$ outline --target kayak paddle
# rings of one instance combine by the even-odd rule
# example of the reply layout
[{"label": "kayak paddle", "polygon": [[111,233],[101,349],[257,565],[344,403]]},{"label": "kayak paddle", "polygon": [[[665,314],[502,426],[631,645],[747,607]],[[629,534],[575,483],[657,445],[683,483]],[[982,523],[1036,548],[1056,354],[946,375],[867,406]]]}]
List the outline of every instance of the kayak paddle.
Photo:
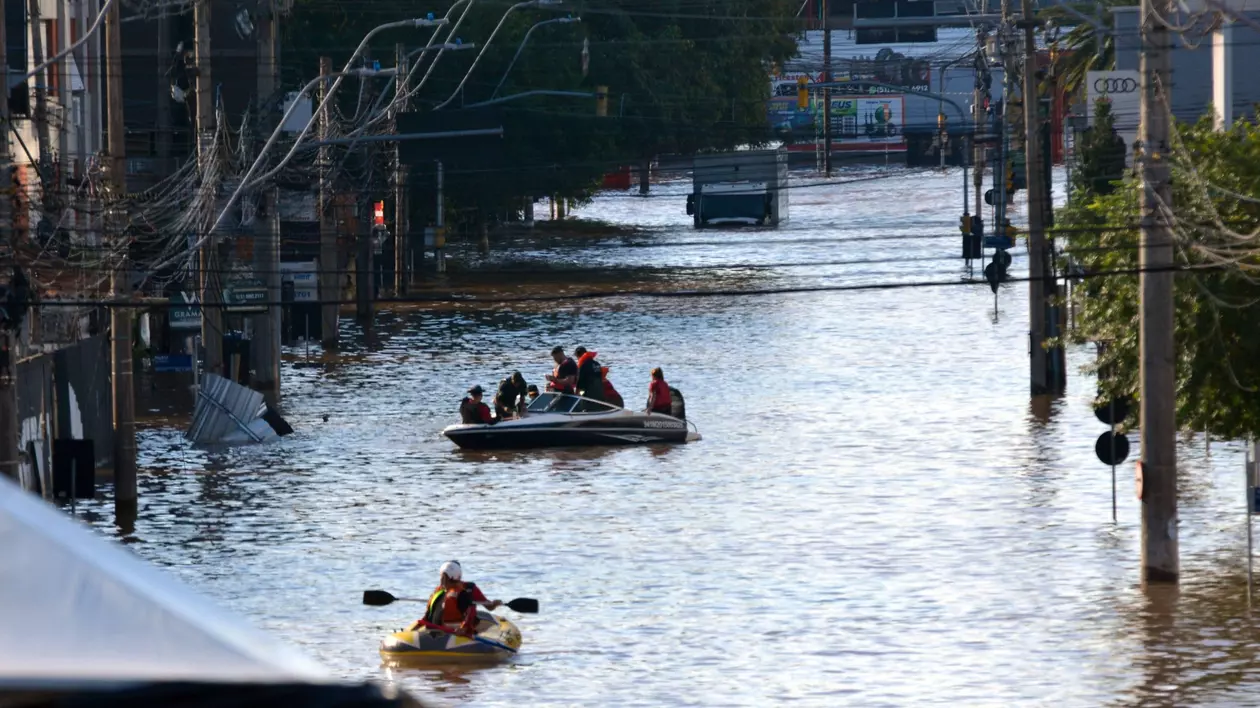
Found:
[{"label": "kayak paddle", "polygon": [[[385,606],[397,601],[414,602],[427,602],[427,599],[397,597],[386,591],[380,590],[365,590],[363,596],[363,604],[371,606]],[[539,603],[537,599],[529,598],[517,598],[503,604],[507,607],[519,613],[526,614],[535,614],[539,612]]]}]

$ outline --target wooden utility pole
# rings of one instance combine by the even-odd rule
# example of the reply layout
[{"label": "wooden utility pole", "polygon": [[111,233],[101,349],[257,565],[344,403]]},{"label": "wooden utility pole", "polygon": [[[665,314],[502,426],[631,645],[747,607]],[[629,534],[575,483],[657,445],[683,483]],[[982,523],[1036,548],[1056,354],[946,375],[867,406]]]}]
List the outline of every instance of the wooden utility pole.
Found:
[{"label": "wooden utility pole", "polygon": [[[320,144],[318,157],[319,165],[319,188],[318,203],[320,231],[319,285],[318,290],[321,303],[321,315],[322,343],[325,349],[336,349],[339,344],[339,320],[340,280],[338,270],[337,231],[332,202],[332,189],[329,183],[330,149],[327,145]],[[328,78],[332,73],[331,57],[320,57],[320,75],[326,79],[320,83],[317,104],[322,102],[329,88]],[[331,118],[327,106],[318,115],[320,141],[327,141],[330,132]]]},{"label": "wooden utility pole", "polygon": [[823,0],[821,4],[824,28],[823,59],[823,104],[824,162],[826,175],[830,177],[832,173],[832,132],[831,109],[831,88],[827,85],[832,81],[831,62],[831,31],[828,13],[828,0]]},{"label": "wooden utility pole", "polygon": [[[272,401],[278,401],[280,390],[281,279],[278,189],[273,184],[262,187],[258,202],[260,215],[255,222],[256,247],[254,253],[256,270],[266,284],[267,298],[267,310],[254,318],[254,344],[256,348],[258,367],[256,385]],[[274,96],[277,79],[277,53],[278,29],[276,0],[266,0],[256,27],[257,68],[257,112],[259,125],[257,145],[260,150],[274,113]]]},{"label": "wooden utility pole", "polygon": [[1045,229],[1045,188],[1043,184],[1043,145],[1040,128],[1040,106],[1038,101],[1036,44],[1034,35],[1035,23],[1031,0],[1022,0],[1022,26],[1024,30],[1024,56],[1022,100],[1024,113],[1026,182],[1028,201],[1029,304],[1030,322],[1031,392],[1034,396],[1057,392],[1051,369],[1051,359],[1046,349],[1049,300],[1047,294],[1055,292],[1049,265],[1049,257]]},{"label": "wooden utility pole", "polygon": [[[197,122],[197,153],[202,175],[208,174],[210,161],[214,159],[215,110],[211,72],[210,0],[198,0],[194,6]],[[205,372],[225,375],[223,364],[223,313],[218,305],[221,301],[217,253],[217,237],[211,233],[200,248],[199,253],[202,340],[205,350]]]},{"label": "wooden utility pole", "polygon": [[1167,106],[1171,105],[1171,42],[1168,27],[1158,18],[1171,16],[1176,11],[1171,0],[1141,0],[1140,101],[1141,189],[1140,274],[1140,399],[1141,455],[1138,483],[1142,509],[1142,561],[1144,581],[1177,582],[1179,573],[1176,461],[1174,301],[1174,255],[1171,222],[1172,194],[1168,161],[1170,129]]},{"label": "wooden utility pole", "polygon": [[[130,309],[114,306],[110,311],[112,348],[111,377],[113,398],[115,501],[116,508],[134,511],[138,499],[137,485],[135,417]],[[119,2],[111,5],[105,22],[108,135],[108,167],[115,194],[120,195],[126,193],[125,134],[122,93],[122,69]],[[114,299],[129,299],[131,294],[125,225],[115,218],[106,223],[111,233],[115,258],[111,281],[111,294]]]},{"label": "wooden utility pole", "polygon": [[[406,294],[409,242],[409,221],[408,196],[406,186],[407,172],[401,160],[401,144],[396,142],[394,158],[395,164],[394,187],[394,296],[398,297]],[[405,45],[399,42],[396,46],[396,68],[395,129],[397,133],[397,114],[408,111],[409,103],[407,98],[408,86],[408,65]]]},{"label": "wooden utility pole", "polygon": [[[0,475],[8,477],[15,482],[18,478],[19,430],[16,406],[16,337],[9,329],[0,329]],[[12,211],[12,166],[9,145],[9,116],[8,90],[0,91],[0,131],[4,132],[0,139],[0,240],[0,253],[13,253],[15,244],[14,233],[14,215]],[[0,57],[4,57],[7,63],[7,38],[4,12],[0,12]]]}]

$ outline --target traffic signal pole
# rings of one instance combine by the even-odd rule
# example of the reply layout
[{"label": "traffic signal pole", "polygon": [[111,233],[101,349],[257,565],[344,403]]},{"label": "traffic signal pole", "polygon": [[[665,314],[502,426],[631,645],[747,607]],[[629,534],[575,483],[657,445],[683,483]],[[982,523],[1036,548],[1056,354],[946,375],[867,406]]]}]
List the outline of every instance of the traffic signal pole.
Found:
[{"label": "traffic signal pole", "polygon": [[832,174],[832,136],[831,113],[831,90],[829,85],[832,80],[831,71],[831,32],[828,14],[828,0],[822,0],[821,4],[824,28],[823,59],[823,81],[825,85],[823,91],[824,106],[823,111],[824,156],[825,173],[829,178]]}]

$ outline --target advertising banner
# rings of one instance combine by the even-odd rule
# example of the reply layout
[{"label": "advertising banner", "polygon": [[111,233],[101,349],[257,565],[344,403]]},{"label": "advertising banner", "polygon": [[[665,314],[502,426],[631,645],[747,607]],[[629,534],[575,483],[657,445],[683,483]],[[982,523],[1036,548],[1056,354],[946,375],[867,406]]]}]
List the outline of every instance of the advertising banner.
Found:
[{"label": "advertising banner", "polygon": [[[831,105],[832,141],[835,150],[904,149],[906,145],[903,131],[904,97],[900,95],[881,95],[832,98]],[[795,98],[775,98],[770,101],[768,118],[773,129],[782,136],[790,135],[793,143],[812,143],[817,139],[823,115],[822,101],[813,101],[807,110],[798,110]]]}]

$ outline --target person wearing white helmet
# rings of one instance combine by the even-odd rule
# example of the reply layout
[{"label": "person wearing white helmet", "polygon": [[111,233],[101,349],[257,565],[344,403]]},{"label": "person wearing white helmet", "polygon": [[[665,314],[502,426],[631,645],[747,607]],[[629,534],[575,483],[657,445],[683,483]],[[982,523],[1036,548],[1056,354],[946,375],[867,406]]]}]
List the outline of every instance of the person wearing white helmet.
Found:
[{"label": "person wearing white helmet", "polygon": [[457,634],[472,635],[478,623],[476,609],[476,605],[480,605],[489,610],[495,610],[503,604],[500,600],[488,600],[475,583],[462,581],[462,569],[458,561],[451,560],[444,563],[439,570],[439,584],[430,596],[424,618],[416,622],[411,629],[415,630],[427,625],[439,625],[448,627],[458,625]]}]

